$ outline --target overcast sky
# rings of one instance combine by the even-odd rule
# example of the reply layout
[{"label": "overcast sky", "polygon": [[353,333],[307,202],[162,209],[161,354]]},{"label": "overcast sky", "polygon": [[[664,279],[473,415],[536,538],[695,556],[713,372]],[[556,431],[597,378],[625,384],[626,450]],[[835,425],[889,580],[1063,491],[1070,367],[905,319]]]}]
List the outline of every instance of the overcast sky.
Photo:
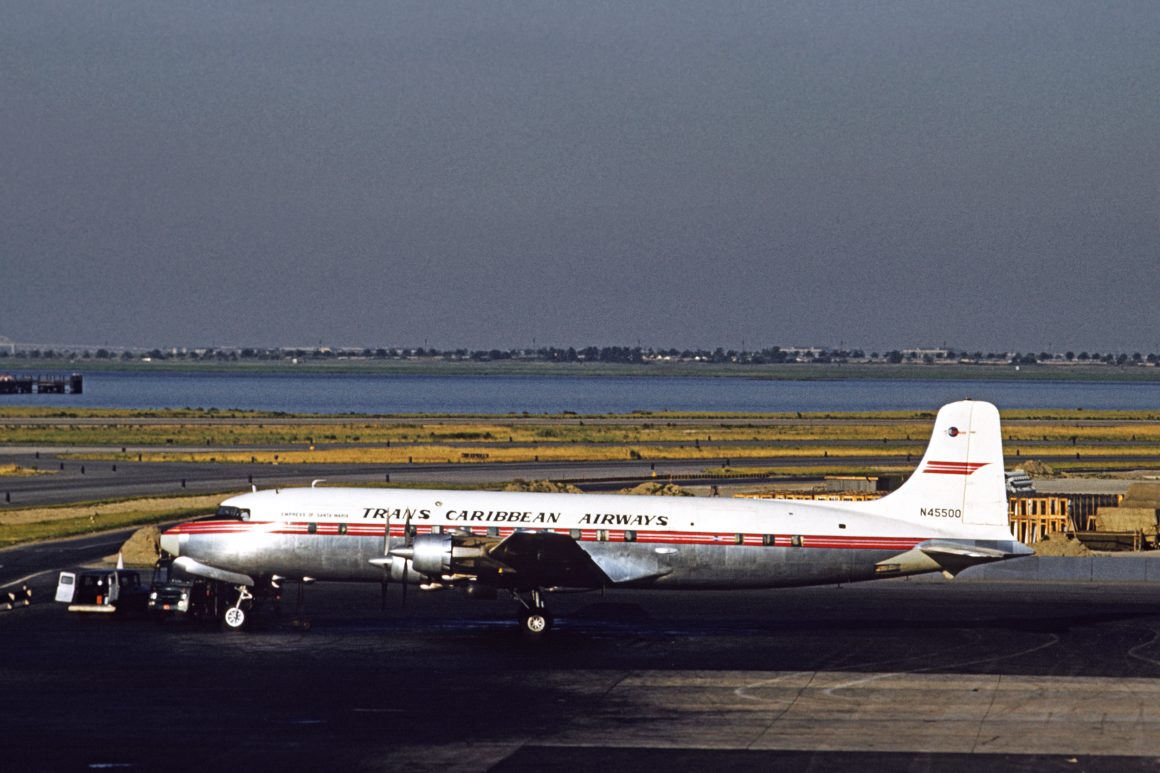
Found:
[{"label": "overcast sky", "polygon": [[842,343],[872,350],[942,342],[971,349],[1160,351],[1160,2],[1028,2],[771,2],[413,2],[38,0],[0,3],[0,335],[21,342],[139,346],[242,345],[509,347],[532,345],[759,346]]}]

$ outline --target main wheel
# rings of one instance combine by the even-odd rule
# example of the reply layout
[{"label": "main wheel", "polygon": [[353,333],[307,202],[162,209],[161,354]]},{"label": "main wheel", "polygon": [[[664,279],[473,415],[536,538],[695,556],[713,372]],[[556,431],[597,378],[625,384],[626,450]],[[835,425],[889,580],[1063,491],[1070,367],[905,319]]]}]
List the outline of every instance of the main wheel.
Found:
[{"label": "main wheel", "polygon": [[521,612],[520,618],[523,631],[528,634],[536,636],[540,636],[546,633],[550,630],[552,623],[552,617],[545,608],[530,608]]},{"label": "main wheel", "polygon": [[223,622],[226,628],[233,630],[239,630],[244,627],[247,617],[245,611],[239,607],[235,606],[228,607],[223,616]]}]

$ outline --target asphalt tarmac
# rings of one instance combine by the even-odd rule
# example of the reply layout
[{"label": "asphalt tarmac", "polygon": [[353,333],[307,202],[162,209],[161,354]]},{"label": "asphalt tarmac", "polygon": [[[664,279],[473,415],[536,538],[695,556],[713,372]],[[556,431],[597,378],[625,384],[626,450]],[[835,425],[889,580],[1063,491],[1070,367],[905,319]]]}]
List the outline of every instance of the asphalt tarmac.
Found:
[{"label": "asphalt tarmac", "polygon": [[[534,480],[596,481],[592,489],[617,488],[655,477],[662,481],[673,475],[702,475],[705,469],[722,465],[725,460],[693,460],[601,462],[549,462],[398,465],[362,464],[222,464],[123,462],[84,462],[57,457],[63,450],[0,448],[0,462],[51,471],[51,475],[0,478],[0,508],[30,507],[117,498],[204,493],[243,492],[255,485],[261,488],[309,485],[312,480],[323,479],[332,484],[361,485],[381,483],[439,485],[480,485],[519,478]],[[761,460],[730,459],[734,467],[768,464]],[[793,464],[817,464],[820,460],[793,460]],[[777,480],[766,477],[754,477],[754,482]]]},{"label": "asphalt tarmac", "polygon": [[52,576],[36,577],[33,606],[0,614],[0,766],[5,770],[590,770],[703,770],[714,767],[735,770],[1155,770],[1160,756],[1160,590],[1149,585],[1071,585],[890,581],[852,586],[737,593],[609,592],[550,596],[558,625],[546,639],[532,640],[516,630],[513,602],[469,600],[453,592],[410,592],[405,609],[394,587],[382,612],[378,586],[339,584],[309,586],[302,616],[294,610],[295,587],[288,587],[280,615],[270,611],[245,633],[223,633],[211,624],[82,618],[47,600]]}]

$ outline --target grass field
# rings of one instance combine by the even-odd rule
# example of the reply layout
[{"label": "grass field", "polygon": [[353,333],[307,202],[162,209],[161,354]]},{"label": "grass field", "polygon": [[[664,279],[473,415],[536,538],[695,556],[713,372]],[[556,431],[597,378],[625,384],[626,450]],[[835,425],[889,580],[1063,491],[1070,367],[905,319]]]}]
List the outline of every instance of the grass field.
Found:
[{"label": "grass field", "polygon": [[[240,446],[413,443],[632,443],[752,440],[926,440],[934,416],[933,412],[807,413],[732,414],[641,412],[618,415],[578,415],[478,417],[446,416],[344,417],[274,416],[244,412],[193,411],[189,410],[140,412],[103,410],[61,412],[30,408],[0,408],[0,442],[8,444],[165,446],[170,445]],[[1136,412],[1119,411],[1025,410],[1003,412],[1005,436],[1010,440],[1070,440],[1076,438],[1091,441],[1160,440],[1160,411]]]},{"label": "grass field", "polygon": [[[44,409],[0,409],[0,442],[25,445],[90,446],[108,450],[72,456],[86,460],[224,463],[459,463],[551,461],[611,461],[631,459],[790,459],[822,456],[833,459],[873,456],[908,462],[923,453],[934,415],[928,411],[865,413],[768,414],[636,413],[620,415],[505,416],[501,417],[429,416],[362,417],[275,416],[245,412],[193,411],[70,411],[64,414]],[[1068,460],[1060,466],[1116,470],[1118,457],[1134,457],[1133,466],[1149,468],[1160,462],[1160,411],[1019,410],[1003,412],[1006,451],[1009,459],[1048,456]]]},{"label": "grass field", "polygon": [[53,474],[49,471],[35,469],[13,464],[0,465],[0,477],[30,477],[40,475]]},{"label": "grass field", "polygon": [[[164,411],[67,410],[0,407],[0,444],[52,447],[88,446],[103,450],[70,456],[85,459],[271,464],[288,463],[395,464],[676,459],[706,460],[705,472],[730,472],[721,462],[731,457],[764,460],[767,464],[743,467],[745,473],[805,477],[909,473],[926,446],[934,416],[930,411],[865,413],[733,414],[642,412],[621,415],[321,417],[191,409]],[[1002,412],[1008,467],[1040,457],[1050,457],[1057,473],[1160,469],[1160,411],[1019,410]],[[86,503],[65,507],[0,510],[0,546],[212,513],[223,495]],[[9,463],[0,467],[0,477],[51,473]],[[883,463],[869,468],[859,457],[881,458]]]},{"label": "grass field", "polygon": [[0,509],[0,548],[40,540],[76,536],[130,526],[143,525],[193,517],[213,513],[226,493],[189,497],[151,498],[81,503],[57,507]]}]

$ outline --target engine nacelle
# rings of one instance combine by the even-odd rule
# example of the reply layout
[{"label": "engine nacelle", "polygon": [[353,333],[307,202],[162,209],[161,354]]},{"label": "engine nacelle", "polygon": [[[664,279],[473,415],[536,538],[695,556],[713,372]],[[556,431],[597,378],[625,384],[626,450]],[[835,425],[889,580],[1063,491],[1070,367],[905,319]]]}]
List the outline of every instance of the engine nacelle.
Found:
[{"label": "engine nacelle", "polygon": [[[401,579],[404,565],[409,566],[408,578],[410,582],[412,572],[418,575],[437,579],[460,574],[470,575],[475,573],[477,560],[484,556],[484,543],[480,538],[462,534],[425,534],[414,536],[410,545],[393,548],[389,551],[392,558],[392,577],[397,573]],[[396,570],[396,562],[403,564]]]},{"label": "engine nacelle", "polygon": [[415,536],[411,547],[413,551],[411,558],[413,569],[420,574],[435,577],[440,577],[451,572],[453,553],[453,537],[449,534],[425,534]]}]

